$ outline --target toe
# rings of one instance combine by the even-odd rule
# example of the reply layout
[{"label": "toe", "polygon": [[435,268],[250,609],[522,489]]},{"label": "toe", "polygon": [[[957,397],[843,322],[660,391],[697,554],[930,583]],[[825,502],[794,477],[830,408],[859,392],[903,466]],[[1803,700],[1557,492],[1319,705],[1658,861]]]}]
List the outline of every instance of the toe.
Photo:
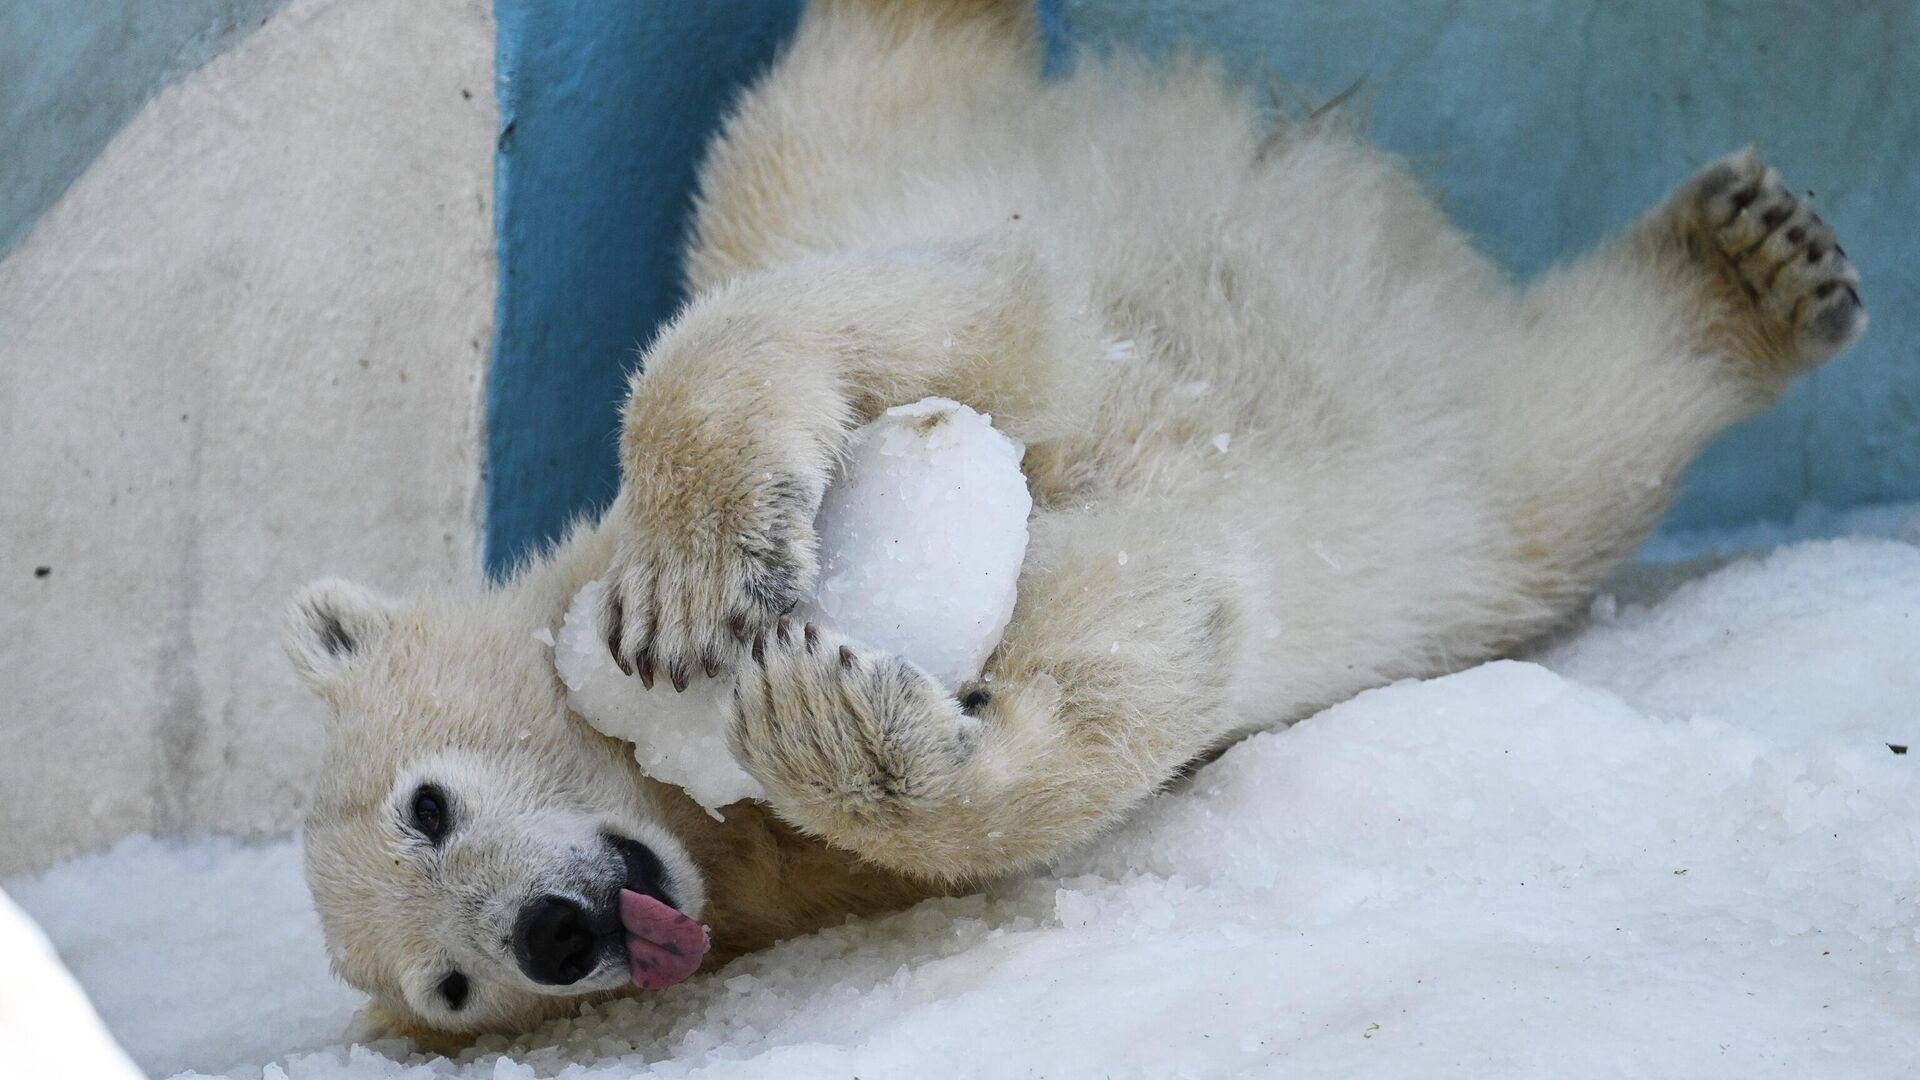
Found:
[{"label": "toe", "polygon": [[1864,331],[1866,323],[1864,306],[1853,284],[1836,278],[1823,283],[1814,289],[1804,332],[1813,342],[1831,349],[1836,349],[1848,343]]},{"label": "toe", "polygon": [[1793,217],[1799,202],[1782,186],[1778,173],[1769,168],[1760,179],[1739,187],[1728,197],[1726,210],[1716,218],[1718,237],[1722,250],[1736,260],[1744,258]]},{"label": "toe", "polygon": [[1715,226],[1727,224],[1759,197],[1766,169],[1756,150],[1748,148],[1719,161],[1698,173],[1692,185],[1693,197],[1706,221]]}]

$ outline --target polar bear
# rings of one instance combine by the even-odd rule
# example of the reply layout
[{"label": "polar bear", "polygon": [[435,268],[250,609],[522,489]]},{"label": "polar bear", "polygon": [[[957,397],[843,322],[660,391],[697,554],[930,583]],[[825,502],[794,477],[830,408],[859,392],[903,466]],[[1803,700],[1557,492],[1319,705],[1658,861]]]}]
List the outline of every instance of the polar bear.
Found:
[{"label": "polar bear", "polygon": [[[814,0],[785,55],[739,103],[704,163],[688,262],[689,303],[648,349],[623,414],[622,488],[610,509],[495,586],[397,601],[337,580],[312,584],[291,605],[288,652],[331,709],[328,748],[305,836],[310,881],[335,968],[405,1030],[460,1033],[521,1027],[592,998],[673,982],[701,958],[656,970],[682,916],[711,926],[710,966],[785,936],[1034,866],[1091,837],[1211,751],[1393,679],[1439,675],[1517,649],[1565,621],[1652,526],[1698,448],[1854,338],[1866,324],[1853,269],[1827,226],[1750,150],[1708,166],[1609,246],[1519,289],[1479,256],[1398,164],[1324,118],[1276,121],[1202,61],[1083,57],[1071,77],[1045,82],[1020,0]],[[848,432],[886,408],[936,394],[972,405],[1022,441],[1034,509],[1015,615],[978,681],[951,695],[906,662],[786,617],[817,571],[812,519]],[[555,626],[577,589],[608,579],[600,626],[614,658],[640,684],[682,687],[696,669],[732,679],[734,751],[769,794],[714,821],[569,712],[538,628]],[[651,904],[636,926],[620,898]]]}]

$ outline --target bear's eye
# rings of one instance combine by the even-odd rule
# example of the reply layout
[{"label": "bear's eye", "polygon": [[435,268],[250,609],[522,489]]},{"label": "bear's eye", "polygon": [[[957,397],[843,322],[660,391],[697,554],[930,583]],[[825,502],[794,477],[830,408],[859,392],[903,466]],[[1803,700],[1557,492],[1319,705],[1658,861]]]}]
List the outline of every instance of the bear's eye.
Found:
[{"label": "bear's eye", "polygon": [[468,997],[469,987],[467,978],[459,972],[453,972],[443,979],[438,988],[449,1009],[457,1011],[463,1007]]},{"label": "bear's eye", "polygon": [[438,843],[450,829],[451,817],[446,798],[440,789],[429,784],[420,786],[413,795],[410,811],[410,820],[413,827],[431,842]]}]

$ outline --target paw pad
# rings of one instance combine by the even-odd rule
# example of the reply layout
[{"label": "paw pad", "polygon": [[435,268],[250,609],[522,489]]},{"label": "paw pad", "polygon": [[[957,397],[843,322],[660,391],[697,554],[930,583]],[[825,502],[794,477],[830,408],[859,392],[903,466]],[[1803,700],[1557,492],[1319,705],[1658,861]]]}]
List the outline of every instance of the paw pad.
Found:
[{"label": "paw pad", "polygon": [[1858,274],[1829,228],[1805,200],[1793,194],[1756,153],[1748,149],[1702,171],[1681,195],[1682,226],[1695,236],[1690,246],[1711,258],[1716,272],[1728,277],[1761,322],[1762,338],[1781,342],[1790,362],[1797,367],[1810,366],[1827,358],[1863,331],[1867,319],[1857,290]]}]

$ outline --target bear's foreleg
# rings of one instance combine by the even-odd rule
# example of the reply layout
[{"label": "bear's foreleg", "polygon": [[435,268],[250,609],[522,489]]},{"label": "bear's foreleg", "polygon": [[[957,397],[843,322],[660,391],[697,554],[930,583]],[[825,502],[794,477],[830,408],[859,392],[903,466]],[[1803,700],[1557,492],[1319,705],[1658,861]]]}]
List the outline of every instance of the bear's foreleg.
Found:
[{"label": "bear's foreleg", "polygon": [[620,445],[623,486],[608,514],[616,537],[601,631],[618,663],[651,686],[657,670],[680,689],[698,667],[712,674],[729,665],[741,640],[769,628],[813,586],[817,554],[813,521],[846,438],[855,427],[891,406],[941,394],[992,414],[1000,428],[1014,430],[1045,403],[1058,335],[1050,289],[1031,259],[1011,245],[974,245],[837,256],[737,279],[703,297],[666,329],[631,382]]},{"label": "bear's foreleg", "polygon": [[1173,512],[1152,516],[1145,507],[1077,522],[1039,518],[1013,623],[979,679],[953,695],[899,657],[868,651],[815,627],[785,622],[753,642],[736,681],[733,739],[736,756],[766,787],[776,811],[798,827],[896,872],[943,882],[973,882],[1040,863],[1097,834],[1234,732],[1229,690],[1243,645],[1240,592],[1224,573],[1236,560],[1172,536]]}]

